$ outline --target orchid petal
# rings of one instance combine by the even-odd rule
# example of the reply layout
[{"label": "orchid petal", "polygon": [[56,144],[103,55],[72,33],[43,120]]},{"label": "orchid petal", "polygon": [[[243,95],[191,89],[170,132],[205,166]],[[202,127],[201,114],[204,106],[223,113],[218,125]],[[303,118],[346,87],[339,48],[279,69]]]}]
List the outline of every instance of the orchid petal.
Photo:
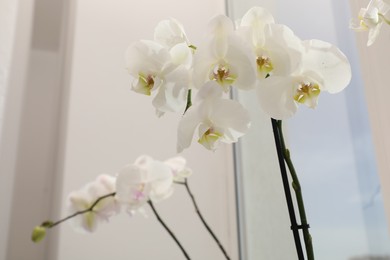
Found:
[{"label": "orchid petal", "polygon": [[229,135],[224,137],[225,142],[231,143],[237,141],[239,137],[240,137],[246,133],[250,126],[251,121],[250,119],[249,112],[239,103],[233,100],[223,99],[218,99],[213,102],[211,111],[209,116],[211,120],[215,126],[220,129],[224,129],[222,133],[229,133]]},{"label": "orchid petal", "polygon": [[197,106],[191,106],[187,111],[180,121],[178,126],[177,143],[177,152],[180,153],[185,149],[189,147],[191,144],[195,130],[201,121],[201,118],[199,113],[197,110]]},{"label": "orchid petal", "polygon": [[221,98],[223,94],[223,91],[215,81],[209,81],[202,86],[197,94],[195,101],[195,102],[199,102],[204,100],[206,99],[210,99]]},{"label": "orchid petal", "polygon": [[251,30],[251,34],[250,32],[249,38],[252,44],[255,46],[263,45],[265,41],[264,34],[264,28],[267,24],[274,23],[274,19],[270,12],[267,10],[261,7],[254,7],[250,9],[247,12],[242,18],[240,22],[240,27],[249,27]]},{"label": "orchid petal", "polygon": [[229,18],[224,15],[218,15],[211,19],[208,26],[209,26],[209,34],[207,35],[211,35],[213,40],[211,42],[213,46],[212,47],[215,56],[219,58],[224,57],[228,48],[228,44],[226,41],[227,37],[233,33],[234,31],[234,27],[233,23]]},{"label": "orchid petal", "polygon": [[163,45],[166,47],[171,48],[178,44],[183,43],[187,44],[188,46],[188,40],[185,33],[183,26],[176,19],[172,18],[170,18],[170,19],[159,22],[155,29],[154,36],[154,40]]},{"label": "orchid petal", "polygon": [[154,202],[157,202],[167,198],[173,193],[173,186],[172,188],[173,180],[173,176],[169,167],[163,163],[158,161],[154,161],[150,166],[149,171],[149,180],[151,184],[151,191],[149,195],[151,200]]},{"label": "orchid petal", "polygon": [[198,88],[202,87],[204,83],[210,80],[209,77],[210,69],[211,71],[218,61],[212,54],[211,49],[211,45],[208,41],[207,44],[203,44],[198,47],[197,50],[194,55],[193,68],[193,83],[196,88]]},{"label": "orchid petal", "polygon": [[318,73],[323,79],[323,84],[320,89],[330,92],[328,93],[335,93],[339,92],[345,88],[349,83],[351,79],[351,68],[349,62],[347,58],[338,48],[331,44],[323,41],[317,40],[311,40],[309,41],[304,41],[303,43],[306,48],[306,51],[303,57],[303,64],[302,66]]},{"label": "orchid petal", "polygon": [[183,182],[185,181],[185,179],[192,175],[192,171],[190,168],[186,167],[186,161],[185,157],[177,156],[164,161],[165,164],[171,169],[174,181]]},{"label": "orchid petal", "polygon": [[284,25],[280,24],[268,24],[265,28],[266,41],[265,49],[269,50],[271,61],[273,65],[272,75],[287,75],[291,73],[299,67],[302,57],[302,53],[304,49],[301,39],[295,35],[293,31],[288,27]]},{"label": "orchid petal", "polygon": [[297,105],[293,99],[294,93],[294,87],[293,87],[295,83],[294,78],[290,76],[286,77],[272,76],[262,81],[262,85],[258,89],[258,96],[260,104],[264,112],[265,112],[273,118],[276,119],[285,119],[292,116],[297,110]]},{"label": "orchid petal", "polygon": [[188,47],[186,43],[181,43],[172,47],[170,51],[170,56],[171,54],[173,64],[178,65],[184,65],[186,69],[190,69],[192,65],[192,57],[193,57],[191,49]]},{"label": "orchid petal", "polygon": [[153,106],[157,108],[161,112],[176,112],[180,110],[184,110],[184,105],[185,107],[189,81],[189,75],[188,71],[184,67],[180,67],[169,74],[165,76],[166,83],[161,86],[160,87],[157,94],[152,102]]},{"label": "orchid petal", "polygon": [[[178,143],[177,148],[180,153],[184,149],[189,147],[192,141],[195,131],[198,130],[198,142],[208,149],[215,150],[220,142],[231,143],[236,142],[239,137],[246,133],[250,125],[250,121],[248,112],[238,102],[231,100],[221,98],[220,91],[216,91],[218,84],[212,81],[205,84],[202,88],[199,93],[202,97],[197,97],[198,102],[190,108],[179,123],[178,134]],[[210,97],[207,97],[206,93],[211,93]]]},{"label": "orchid petal", "polygon": [[161,70],[161,69],[168,60],[169,62],[170,56],[168,50],[161,45],[155,42],[146,40],[142,40],[137,42],[136,42],[129,46],[126,52],[126,62],[128,71],[132,76],[137,77],[140,72],[145,73],[151,73],[153,74]]},{"label": "orchid petal", "polygon": [[234,86],[241,89],[245,90],[249,90],[255,88],[256,76],[255,65],[254,61],[250,56],[250,50],[245,48],[243,43],[239,42],[239,40],[234,38],[230,38],[229,44],[229,48],[226,54],[226,60],[229,65],[230,63],[232,74],[238,75],[234,82]]},{"label": "orchid petal", "polygon": [[260,7],[256,6],[251,8],[245,13],[240,22],[240,26],[248,26],[256,28],[260,28],[264,26],[269,23],[274,23],[274,19],[272,15],[267,9]]},{"label": "orchid petal", "polygon": [[116,194],[118,201],[129,204],[133,207],[130,208],[135,209],[141,206],[147,201],[149,192],[149,187],[147,186],[148,180],[147,170],[146,170],[148,166],[145,165],[145,169],[135,165],[130,164],[121,169],[118,175],[116,185]]},{"label": "orchid petal", "polygon": [[376,26],[370,29],[368,35],[368,39],[367,46],[371,46],[375,41],[379,35],[380,31],[381,28],[383,23],[381,23]]}]

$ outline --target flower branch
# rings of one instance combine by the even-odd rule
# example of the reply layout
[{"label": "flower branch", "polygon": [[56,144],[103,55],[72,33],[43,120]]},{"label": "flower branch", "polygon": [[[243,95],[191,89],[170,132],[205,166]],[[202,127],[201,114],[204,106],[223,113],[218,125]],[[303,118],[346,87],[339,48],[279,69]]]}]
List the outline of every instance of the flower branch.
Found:
[{"label": "flower branch", "polygon": [[304,260],[303,250],[302,247],[296,218],[293,201],[292,200],[290,188],[286,168],[284,161],[283,154],[282,143],[281,145],[282,140],[278,126],[278,120],[271,118],[273,132],[277,154],[282,180],[288,211],[292,230],[296,249],[297,255],[299,260]]},{"label": "flower branch", "polygon": [[51,228],[64,222],[79,215],[94,211],[94,209],[98,204],[100,202],[105,199],[110,197],[114,197],[116,194],[116,192],[112,192],[112,193],[107,194],[100,197],[87,209],[79,211],[65,218],[51,224],[48,228]]},{"label": "flower branch", "polygon": [[88,213],[89,212],[93,212],[95,207],[99,204],[98,203],[105,199],[111,197],[113,197],[117,194],[114,192],[107,194],[100,197],[96,199],[94,203],[88,208],[87,209],[78,211],[66,217],[55,222],[50,221],[46,221],[41,224],[41,225],[34,228],[32,235],[32,241],[35,242],[39,242],[44,238],[46,234],[45,229],[50,229],[60,224],[77,216]]},{"label": "flower branch", "polygon": [[230,260],[230,258],[228,254],[223,246],[215,234],[207,223],[202,214],[197,204],[195,197],[192,192],[189,186],[187,179],[185,179],[184,182],[175,182],[178,184],[184,185],[191,199],[194,206],[196,212],[201,221],[209,233],[217,244],[223,254],[227,260]]},{"label": "flower branch", "polygon": [[32,239],[35,243],[40,241],[46,236],[46,230],[62,223],[68,220],[73,220],[74,227],[82,231],[94,232],[99,221],[108,221],[109,218],[120,212],[121,207],[125,207],[127,212],[132,215],[138,212],[143,212],[143,208],[145,204],[149,204],[157,218],[177,244],[187,259],[191,259],[179,241],[161,218],[154,207],[154,203],[166,199],[172,195],[174,182],[184,182],[191,174],[193,171],[186,166],[186,160],[182,157],[177,157],[171,158],[163,162],[144,155],[137,158],[134,163],[126,165],[118,172],[117,177],[106,175],[100,175],[93,181],[87,184],[79,190],[71,192],[68,197],[68,210],[73,213],[57,222],[47,221],[33,229]]},{"label": "flower branch", "polygon": [[306,251],[307,256],[308,260],[314,260],[314,253],[311,235],[309,231],[309,225],[307,219],[304,203],[302,191],[298,176],[295,169],[291,158],[289,149],[286,148],[284,139],[283,134],[282,120],[277,120],[280,138],[281,140],[281,145],[283,152],[284,160],[285,160],[292,178],[292,186],[294,190],[298,207],[302,228]]},{"label": "flower branch", "polygon": [[157,219],[159,222],[165,229],[174,240],[181,250],[184,255],[185,255],[186,259],[190,260],[190,258],[188,254],[184,248],[174,234],[162,219],[155,208],[153,203],[150,199],[148,202],[148,203],[150,206]]},{"label": "flower branch", "polygon": [[[41,225],[34,228],[32,236],[32,240],[35,242],[40,242],[44,237],[46,233],[45,230],[52,228],[58,225],[79,215],[85,214],[89,212],[93,212],[98,203],[107,198],[116,196],[116,192],[104,195],[96,199],[96,201],[88,208],[84,210],[79,211],[64,218],[55,222],[47,221],[43,222]],[[159,222],[171,236],[179,247],[187,259],[189,260],[190,258],[178,239],[162,219],[155,208],[153,203],[150,199],[147,203],[149,204],[152,210]]]}]

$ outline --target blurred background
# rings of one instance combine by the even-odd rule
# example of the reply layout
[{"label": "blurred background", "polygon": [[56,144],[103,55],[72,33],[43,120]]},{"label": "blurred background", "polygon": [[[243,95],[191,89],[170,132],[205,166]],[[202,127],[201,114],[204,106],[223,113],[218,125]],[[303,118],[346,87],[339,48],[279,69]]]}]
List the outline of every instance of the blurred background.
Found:
[{"label": "blurred background", "polygon": [[[238,19],[252,6],[259,5],[270,9],[278,23],[288,24],[301,39],[322,39],[338,46],[348,56],[353,68],[352,84],[339,95],[322,95],[315,111],[302,109],[293,119],[285,121],[285,132],[301,181],[317,259],[336,260],[390,259],[389,221],[390,217],[390,139],[387,135],[390,131],[388,73],[390,30],[384,27],[375,45],[366,48],[367,34],[354,34],[348,27],[350,19],[356,17],[359,9],[367,5],[368,1],[312,0],[297,1],[212,0],[167,0],[163,1],[105,0],[0,0],[0,260],[46,259],[51,260],[86,259],[184,259],[181,253],[147,208],[149,217],[120,215],[107,224],[101,225],[93,235],[75,233],[67,223],[51,231],[43,243],[35,245],[30,241],[31,228],[47,219],[57,219],[66,215],[65,200],[69,192],[78,189],[101,173],[115,174],[119,169],[144,153],[161,160],[175,156],[177,115],[167,115],[160,119],[156,117],[149,98],[130,91],[129,80],[124,64],[124,52],[129,44],[140,39],[152,39],[154,28],[159,21],[173,16],[182,23],[191,42],[197,45],[202,39],[208,20],[216,14],[227,14],[234,20]],[[194,172],[189,181],[203,214],[233,259],[294,260],[296,256],[281,183],[269,119],[260,110],[254,96],[236,92],[236,97],[251,112],[253,121],[251,130],[236,147],[222,146],[215,154],[195,145],[183,153]],[[159,211],[194,259],[225,259],[195,215],[184,188],[179,186],[171,198],[157,205]]]}]

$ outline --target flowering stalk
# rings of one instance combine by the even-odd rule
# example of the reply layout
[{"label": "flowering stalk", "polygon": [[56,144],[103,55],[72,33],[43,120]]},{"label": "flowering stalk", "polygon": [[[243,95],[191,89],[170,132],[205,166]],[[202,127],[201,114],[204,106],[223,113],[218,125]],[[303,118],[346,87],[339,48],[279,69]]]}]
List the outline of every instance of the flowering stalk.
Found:
[{"label": "flowering stalk", "polygon": [[185,186],[188,193],[190,197],[195,208],[195,210],[198,216],[205,227],[217,244],[221,251],[224,255],[227,260],[230,260],[230,258],[225,249],[215,234],[205,220],[203,216],[200,211],[194,196],[189,187],[187,179],[185,179],[184,182],[176,182],[177,184],[181,184]]},{"label": "flowering stalk", "polygon": [[[49,221],[44,221],[41,225],[34,228],[32,235],[32,240],[37,243],[44,239],[46,234],[46,230],[54,227],[58,225],[79,215],[85,214],[89,212],[93,212],[96,205],[103,200],[116,195],[116,191],[102,196],[96,199],[96,201],[88,208],[84,210],[78,211],[66,217],[55,222]],[[148,203],[152,209],[153,212],[160,223],[170,235],[174,240],[181,250],[187,259],[190,260],[190,258],[180,242],[169,228],[161,218],[154,206],[151,200],[149,200]]]},{"label": "flowering stalk", "polygon": [[57,221],[56,222],[48,221],[43,222],[40,226],[35,227],[33,231],[32,238],[33,242],[39,242],[45,237],[46,233],[46,229],[49,229],[54,227],[62,223],[79,215],[86,214],[86,213],[94,211],[94,209],[98,204],[100,202],[105,199],[110,197],[114,197],[116,195],[116,191],[102,196],[96,199],[96,201],[88,208],[84,210],[78,211],[64,218]]},{"label": "flowering stalk", "polygon": [[153,212],[160,223],[166,230],[174,240],[176,243],[180,248],[183,254],[185,255],[186,259],[190,260],[190,258],[188,254],[183,247],[180,242],[176,237],[172,231],[169,228],[161,218],[155,208],[151,200],[149,200],[148,203],[150,206]]},{"label": "flowering stalk", "polygon": [[73,214],[58,221],[51,224],[48,228],[51,228],[64,222],[72,218],[85,213],[92,212],[97,204],[101,201],[105,199],[110,197],[114,197],[116,194],[116,192],[113,192],[100,197],[87,209],[76,212]]},{"label": "flowering stalk", "polygon": [[281,143],[281,147],[283,151],[283,156],[286,163],[290,172],[292,179],[292,186],[295,192],[298,207],[301,223],[307,256],[308,260],[314,260],[314,252],[312,242],[312,238],[309,231],[309,226],[306,215],[305,209],[302,192],[299,180],[290,156],[290,151],[286,148],[283,135],[282,124],[282,120],[277,120],[277,125],[280,139]]},{"label": "flowering stalk", "polygon": [[271,119],[275,142],[278,158],[282,179],[284,190],[285,195],[290,218],[292,233],[293,231],[294,240],[298,257],[299,260],[304,260],[303,252],[300,237],[297,223],[293,204],[288,179],[286,168],[284,161],[284,158],[281,137],[278,125],[278,120]]}]

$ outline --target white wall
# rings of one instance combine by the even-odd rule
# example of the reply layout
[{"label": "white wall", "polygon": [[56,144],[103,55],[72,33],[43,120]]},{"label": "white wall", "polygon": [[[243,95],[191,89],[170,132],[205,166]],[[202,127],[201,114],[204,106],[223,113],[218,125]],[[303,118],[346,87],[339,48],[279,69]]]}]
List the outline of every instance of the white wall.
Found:
[{"label": "white wall", "polygon": [[[188,35],[195,45],[199,42],[209,19],[216,14],[224,13],[224,5],[222,0],[214,1],[173,0],[163,1],[86,0],[74,2],[74,30],[71,34],[73,39],[71,58],[67,66],[70,75],[69,84],[68,102],[63,123],[63,164],[62,199],[57,203],[62,203],[69,192],[78,188],[101,173],[115,174],[123,165],[133,161],[141,154],[147,154],[162,160],[175,155],[176,137],[176,127],[180,116],[167,115],[159,119],[155,117],[150,98],[130,91],[129,78],[124,67],[124,52],[130,43],[139,39],[152,39],[153,30],[158,21],[173,16],[183,23]],[[76,233],[66,224],[60,227],[57,259],[183,259],[182,254],[148,209],[150,216],[145,220],[141,215],[130,218],[125,214],[114,218],[110,224],[100,226],[94,235],[85,235]],[[188,164],[194,169],[194,174],[189,180],[204,215],[234,259],[237,259],[236,232],[234,202],[232,154],[230,146],[225,146],[214,153],[204,150],[196,144],[183,154],[188,158]],[[188,251],[192,259],[223,259],[222,255],[197,218],[188,197],[183,188],[178,186],[172,198],[157,205],[158,210]],[[66,214],[63,206],[62,215]]]},{"label": "white wall", "polygon": [[[3,120],[3,113],[5,93],[7,86],[9,70],[11,63],[12,45],[14,38],[14,33],[16,25],[16,11],[18,3],[17,1],[0,1],[0,57],[2,57],[0,60],[0,137],[2,132]],[[10,202],[3,194],[0,201],[0,207],[4,209],[0,213],[0,230],[0,253],[0,259],[5,259],[5,251],[7,240]],[[2,173],[2,180],[0,183],[0,187],[2,190],[10,192],[9,188],[13,182],[12,175],[4,173]]]},{"label": "white wall", "polygon": [[1,131],[5,93],[7,84],[9,71],[11,64],[11,60],[12,50],[16,25],[16,21],[18,1],[1,1],[0,4],[0,57],[2,57],[0,61],[0,131]]},{"label": "white wall", "polygon": [[[11,58],[14,35],[16,24],[16,13],[18,1],[1,1],[0,4],[0,55],[0,63],[0,137],[2,132],[3,120],[3,115],[5,92],[8,85],[8,76],[11,65]],[[10,201],[6,200],[5,196],[1,196],[0,207],[6,210],[1,211],[0,219],[3,219],[0,223],[0,252],[5,252],[7,237]],[[13,184],[12,175],[3,173],[3,175],[0,188],[6,188]],[[5,259],[5,255],[0,255],[0,259]]]},{"label": "white wall", "polygon": [[8,235],[10,230],[11,210],[14,188],[14,174],[16,165],[19,135],[20,121],[27,68],[29,54],[30,34],[31,30],[30,26],[32,17],[34,1],[10,1],[6,0],[0,2],[0,104],[0,188],[1,192],[0,201],[0,240],[0,259],[6,259],[8,240]]}]

